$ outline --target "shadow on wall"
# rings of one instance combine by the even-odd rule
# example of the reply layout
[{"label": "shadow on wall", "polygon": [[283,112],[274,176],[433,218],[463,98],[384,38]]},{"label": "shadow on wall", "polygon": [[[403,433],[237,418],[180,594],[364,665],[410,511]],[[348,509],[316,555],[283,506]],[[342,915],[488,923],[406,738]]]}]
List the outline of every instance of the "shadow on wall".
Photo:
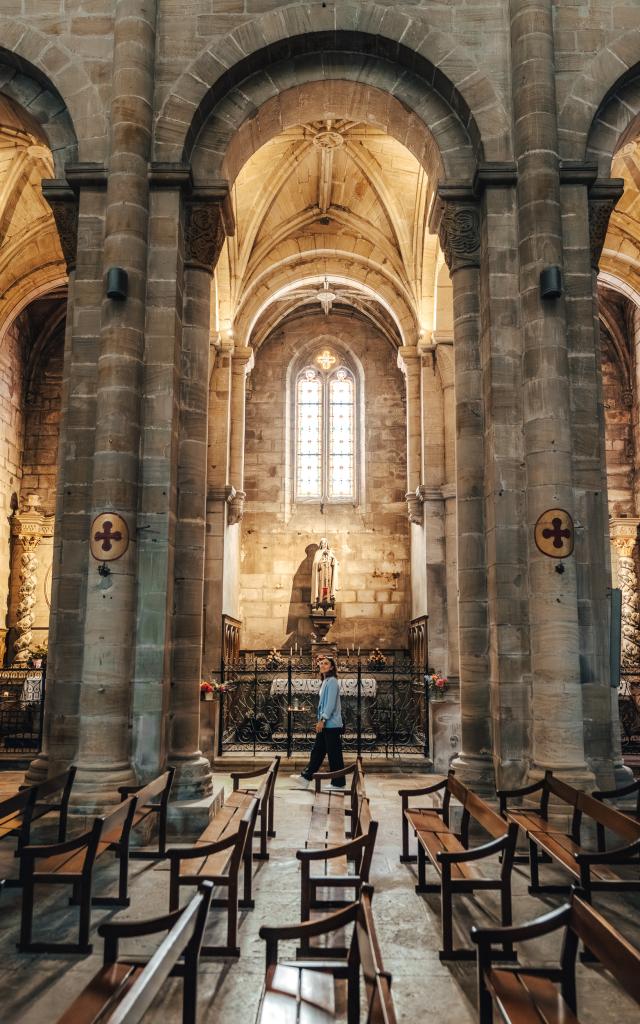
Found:
[{"label": "shadow on wall", "polygon": [[306,556],[300,563],[294,575],[287,624],[287,637],[285,646],[290,646],[296,643],[308,642],[311,632],[311,621],[302,611],[303,606],[308,612],[311,600],[311,576],[314,556],[319,547],[318,543],[313,543],[306,546]]}]

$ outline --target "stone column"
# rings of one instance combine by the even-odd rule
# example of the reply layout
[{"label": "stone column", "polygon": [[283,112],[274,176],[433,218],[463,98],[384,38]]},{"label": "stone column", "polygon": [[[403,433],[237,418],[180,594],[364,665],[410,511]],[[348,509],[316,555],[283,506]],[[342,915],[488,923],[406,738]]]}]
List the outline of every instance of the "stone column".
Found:
[{"label": "stone column", "polygon": [[456,457],[459,659],[461,718],[461,750],[453,765],[462,778],[478,791],[488,793],[494,788],[493,771],[488,646],[487,595],[484,512],[484,419],[480,365],[480,308],[479,304],[480,218],[477,204],[452,200],[445,202],[439,225],[440,241],[451,276],[453,289],[456,424]]},{"label": "stone column", "polygon": [[573,440],[571,426],[567,334],[563,299],[543,300],[540,293],[540,272],[545,266],[564,264],[559,194],[559,167],[557,135],[552,0],[510,0],[515,155],[518,173],[517,195],[518,209],[520,283],[524,353],[524,443],[527,486],[528,563],[532,682],[532,717],[533,721],[531,777],[536,778],[547,768],[584,787],[594,780],[585,766],[579,651],[576,564],[574,557],[563,560],[564,573],[557,572],[558,562],[538,552],[533,536],[535,521],[545,509],[559,507],[575,515],[572,472]]},{"label": "stone column", "polygon": [[456,415],[454,381],[454,357],[453,338],[445,340],[436,336],[436,358],[443,389],[444,455],[444,478],[442,488],[445,524],[447,628],[447,652],[446,673],[454,687],[458,678],[459,670],[458,641],[459,637],[457,588],[457,528],[456,505],[456,463],[455,458],[456,436]]},{"label": "stone column", "polygon": [[406,497],[410,523],[422,526],[424,520],[420,488],[421,484],[422,443],[421,432],[421,355],[417,347],[404,345],[398,354],[398,365],[405,377],[406,393],[407,455],[407,490]]},{"label": "stone column", "polygon": [[618,581],[622,597],[621,664],[622,672],[637,675],[640,681],[640,595],[638,591],[638,575],[636,559],[640,518],[617,518],[610,521],[611,539],[617,551],[618,559]]},{"label": "stone column", "polygon": [[220,203],[197,190],[186,205],[185,226],[185,253],[184,314],[180,374],[180,419],[178,453],[178,499],[174,580],[174,614],[169,763],[176,767],[174,798],[180,800],[197,800],[210,795],[212,791],[210,763],[200,750],[200,682],[202,678],[203,619],[207,469],[210,311],[212,274],[225,238]]},{"label": "stone column", "polygon": [[235,490],[229,483],[229,456],[231,421],[231,348],[220,343],[215,355],[209,392],[209,416],[208,477],[204,604],[205,608],[204,671],[218,673],[221,667],[222,649],[222,612],[225,546],[225,535],[229,502],[235,497]]},{"label": "stone column", "polygon": [[253,367],[254,361],[253,348],[242,346],[236,346],[233,350],[232,361],[231,412],[230,457],[230,482],[236,493],[229,501],[229,524],[239,523],[243,517],[245,496],[244,487],[244,465],[246,398],[246,377]]},{"label": "stone column", "polygon": [[442,491],[445,475],[445,421],[442,380],[436,361],[436,349],[434,344],[422,349],[421,384],[423,473],[424,486],[422,492],[424,503],[424,542],[425,552],[429,663],[438,671],[447,673],[448,653],[447,563],[446,554],[444,501]]},{"label": "stone column", "polygon": [[118,786],[135,782],[131,764],[131,689],[134,665],[137,569],[137,515],[145,318],[149,185],[148,180],[152,127],[156,7],[156,0],[117,0],[115,11],[110,151],[103,268],[121,267],[128,273],[128,297],[123,301],[104,298],[100,336],[92,513],[113,509],[125,518],[129,528],[130,546],[106,581],[91,567],[87,586],[84,659],[80,706],[80,729],[74,801],[88,811],[119,801]]},{"label": "stone column", "polygon": [[[58,454],[56,507],[52,570],[52,590],[43,748],[29,767],[25,780],[32,785],[66,768],[75,759],[78,741],[80,687],[84,641],[85,592],[88,567],[88,529],[90,514],[96,411],[97,351],[96,340],[103,294],[103,271],[102,260],[106,177],[104,168],[85,164],[66,168],[67,180],[43,181],[43,193],[52,209],[69,275]],[[84,241],[76,262],[78,232]]]}]

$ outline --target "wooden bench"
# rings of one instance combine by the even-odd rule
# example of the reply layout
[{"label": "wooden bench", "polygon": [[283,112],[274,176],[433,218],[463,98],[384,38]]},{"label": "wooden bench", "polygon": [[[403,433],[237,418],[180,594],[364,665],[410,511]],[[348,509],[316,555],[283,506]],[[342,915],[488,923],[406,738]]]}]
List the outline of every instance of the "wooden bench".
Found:
[{"label": "wooden bench", "polygon": [[[64,843],[36,846],[25,846],[21,852],[20,877],[23,893],[20,937],[18,947],[20,952],[69,952],[88,953],[92,952],[89,936],[92,905],[109,906],[128,906],[128,854],[130,833],[136,806],[135,795],[119,805],[106,816],[96,818],[90,830]],[[71,903],[80,907],[79,935],[77,944],[32,941],[35,884],[72,886]],[[93,872],[96,860],[105,853],[114,850],[119,861],[118,896],[92,896]]]},{"label": "wooden bench", "polygon": [[[138,1024],[168,977],[183,977],[183,1024],[196,1024],[196,1015],[199,958],[213,887],[212,883],[202,882],[197,893],[185,908],[162,917],[140,921],[110,922],[99,926],[98,933],[105,939],[103,966],[58,1020],[58,1024]],[[119,955],[119,942],[169,931],[150,959]]]},{"label": "wooden bench", "polygon": [[[518,825],[526,835],[529,846],[529,857],[531,880],[529,890],[531,894],[566,892],[569,885],[539,884],[539,862],[554,862],[564,868],[582,888],[586,899],[591,900],[592,891],[640,891],[640,879],[624,879],[613,869],[613,865],[640,864],[640,823],[608,806],[588,794],[574,788],[547,772],[543,780],[519,790],[502,792],[500,796],[501,810],[508,820]],[[549,820],[549,802],[552,795],[569,808],[571,815],[571,825],[568,833],[562,823]],[[598,851],[586,850],[581,837],[582,825],[585,815],[595,823],[598,837]],[[540,805],[538,809],[508,807],[508,798],[541,791]],[[607,851],[605,847],[605,832],[607,828],[626,841],[625,845]]]},{"label": "wooden bench", "polygon": [[[58,842],[63,842],[66,838],[69,800],[76,773],[76,766],[71,766],[68,770],[52,778],[30,787],[21,787],[16,794],[0,803],[0,839],[15,836],[18,842],[16,855],[19,855],[21,848],[30,842],[31,827],[33,822],[53,812],[58,812]],[[8,884],[19,884],[18,880],[9,879]],[[51,799],[57,794],[61,794],[58,800]]]},{"label": "wooden bench", "polygon": [[[275,786],[280,763],[280,756],[276,756],[270,764],[256,770],[241,772],[232,772],[233,791],[226,803],[233,803],[247,795],[255,796],[259,802],[258,810],[259,828],[254,831],[259,840],[259,851],[252,854],[255,860],[269,860],[268,839],[275,837],[274,814]],[[248,787],[239,785],[255,778],[262,778],[261,783],[256,787]]]},{"label": "wooden bench", "polygon": [[[180,888],[184,886],[198,886],[204,879],[226,889],[226,897],[212,899],[211,906],[227,908],[227,940],[224,946],[204,945],[202,951],[203,955],[238,957],[240,953],[237,940],[238,922],[238,907],[252,908],[254,904],[251,893],[252,881],[252,842],[258,808],[258,798],[247,793],[241,802],[223,805],[193,846],[186,848],[171,848],[167,850],[171,870],[169,907],[172,911],[178,909]],[[244,896],[239,900],[239,871],[243,863]]]},{"label": "wooden bench", "polygon": [[127,787],[120,787],[118,791],[123,801],[132,796],[136,795],[136,807],[132,825],[133,830],[152,817],[158,817],[158,841],[156,850],[148,850],[130,849],[129,854],[130,859],[157,860],[166,857],[167,813],[173,779],[175,772],[175,768],[171,767],[159,777],[144,786]]},{"label": "wooden bench", "polygon": [[[317,848],[340,844],[354,835],[357,822],[359,802],[366,794],[364,790],[364,772],[360,757],[355,762],[336,772],[322,772],[314,774],[315,788],[313,805],[306,847]],[[345,785],[344,790],[332,789],[325,791],[321,788],[323,782],[330,782],[342,776],[346,779],[351,776],[350,785]]]},{"label": "wooden bench", "polygon": [[[419,796],[443,791],[443,806],[417,809],[405,808],[405,817],[415,833],[418,845],[418,894],[439,892],[441,896],[442,948],[439,952],[440,960],[464,960],[475,959],[475,950],[453,948],[453,895],[472,893],[476,890],[495,890],[500,892],[502,924],[509,925],[512,919],[511,877],[517,836],[517,826],[506,822],[483,800],[465,786],[450,772],[447,779],[419,790],[399,792]],[[492,837],[490,841],[469,849],[469,826],[472,819]],[[463,807],[460,833],[454,833],[450,827],[450,802],[452,797],[458,800]],[[497,854],[501,854],[501,863],[496,862],[492,874],[481,873],[477,863]],[[440,877],[438,884],[428,884],[426,880],[426,864],[427,858]],[[506,948],[502,954],[508,958],[513,952]]]},{"label": "wooden bench", "polygon": [[[493,1024],[493,1003],[502,1020],[510,1024],[579,1024],[576,994],[576,975],[575,968],[577,948],[580,940],[636,1002],[640,1004],[640,953],[586,902],[574,896],[571,905],[565,905],[525,925],[506,928],[486,929],[472,928],[472,938],[478,948],[478,1004],[480,1024]],[[495,947],[521,942],[547,935],[561,929],[565,930],[560,967],[494,967],[494,961],[502,955],[496,952]]]},{"label": "wooden bench", "polygon": [[[363,884],[359,901],[316,921],[287,927],[261,927],[260,936],[266,943],[266,974],[263,994],[257,1018],[259,1024],[324,1024],[336,1020],[335,980],[347,979],[347,1024],[397,1024],[391,992],[391,976],[384,970],[371,907],[372,887]],[[309,945],[311,938],[339,931],[351,925],[353,929],[351,943],[346,957],[328,959],[324,961],[301,961],[278,963],[278,942],[299,939],[303,948]],[[360,1013],[364,1006],[366,1016]]]},{"label": "wooden bench", "polygon": [[626,797],[635,795],[635,808],[616,807],[617,810],[630,816],[640,820],[640,779],[635,779],[634,781],[618,789],[606,791],[594,791],[591,796],[600,801],[611,800],[618,801]]}]

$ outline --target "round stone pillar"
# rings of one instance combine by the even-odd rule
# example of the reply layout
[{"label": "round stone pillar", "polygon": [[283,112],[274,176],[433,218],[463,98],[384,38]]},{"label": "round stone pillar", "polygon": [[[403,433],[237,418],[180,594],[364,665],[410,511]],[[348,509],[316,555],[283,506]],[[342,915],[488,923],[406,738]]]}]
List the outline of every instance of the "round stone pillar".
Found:
[{"label": "round stone pillar", "polygon": [[398,365],[404,374],[406,391],[407,482],[407,491],[406,496],[409,520],[416,525],[423,526],[423,503],[420,489],[421,479],[422,446],[421,403],[421,354],[416,346],[405,346],[398,352]]},{"label": "round stone pillar", "polygon": [[246,377],[253,367],[254,355],[252,347],[235,346],[232,356],[231,410],[230,445],[230,482],[235,491],[229,502],[228,523],[233,524],[240,522],[243,516],[245,499],[244,482],[245,417],[246,413]]},{"label": "round stone pillar", "polygon": [[74,802],[88,811],[119,801],[118,786],[136,783],[131,764],[131,687],[133,678],[137,572],[137,518],[142,379],[144,347],[149,192],[148,176],[152,129],[156,9],[156,0],[118,0],[115,6],[110,148],[103,264],[105,275],[110,267],[122,267],[128,274],[128,294],[124,300],[104,298],[99,348],[92,514],[113,510],[124,517],[129,529],[130,545],[110,576],[103,578],[90,566],[87,586],[84,653],[80,705],[79,738]]},{"label": "round stone pillar", "polygon": [[564,298],[542,299],[539,274],[546,266],[563,264],[556,107],[552,0],[510,0],[510,15],[514,117],[514,147],[518,173],[517,188],[520,287],[523,330],[524,459],[525,457],[532,693],[531,777],[535,778],[549,768],[583,787],[594,781],[585,764],[579,646],[578,601],[575,557],[563,560],[563,573],[556,572],[559,563],[538,551],[533,537],[535,521],[547,509],[560,507],[575,516],[572,471],[573,442]]},{"label": "round stone pillar", "polygon": [[480,214],[476,203],[447,201],[439,225],[440,241],[451,276],[453,289],[456,446],[455,450],[457,511],[459,665],[461,718],[461,750],[453,765],[459,775],[476,791],[488,793],[494,789],[488,646],[487,587],[484,516],[484,420],[480,366],[480,306],[479,302],[480,232]]}]

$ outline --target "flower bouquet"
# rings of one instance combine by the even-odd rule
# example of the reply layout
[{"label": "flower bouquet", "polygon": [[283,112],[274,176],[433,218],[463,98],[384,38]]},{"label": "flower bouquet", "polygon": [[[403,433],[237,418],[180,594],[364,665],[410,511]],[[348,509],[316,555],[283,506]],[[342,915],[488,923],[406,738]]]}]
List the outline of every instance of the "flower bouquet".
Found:
[{"label": "flower bouquet", "polygon": [[428,687],[433,699],[441,699],[444,695],[448,686],[448,681],[447,677],[432,671],[427,677]]},{"label": "flower bouquet", "polygon": [[386,660],[380,649],[376,648],[371,653],[367,661],[368,668],[374,670],[383,670],[386,664]]},{"label": "flower bouquet", "polygon": [[213,700],[214,692],[214,686],[211,682],[207,681],[202,681],[200,684],[200,699],[209,701]]}]

